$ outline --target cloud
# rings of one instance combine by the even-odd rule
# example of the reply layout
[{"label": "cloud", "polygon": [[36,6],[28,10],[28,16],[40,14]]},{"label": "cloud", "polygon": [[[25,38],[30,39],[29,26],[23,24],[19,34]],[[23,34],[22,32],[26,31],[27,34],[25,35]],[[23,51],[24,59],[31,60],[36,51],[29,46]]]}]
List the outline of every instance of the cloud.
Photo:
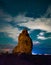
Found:
[{"label": "cloud", "polygon": [[0,44],[0,52],[4,52],[4,53],[8,51],[10,53],[12,53],[13,48],[18,44],[13,44],[9,43],[11,44],[8,43],[6,44]]},{"label": "cloud", "polygon": [[[30,30],[36,29],[40,29],[44,30],[48,32],[51,32],[51,28],[50,30],[51,26],[51,18],[46,18],[44,14],[43,16],[45,17],[36,18],[36,19],[32,17],[26,17],[26,14],[18,14],[17,16],[13,17],[12,16],[5,13],[4,12],[3,10],[0,10],[0,18],[8,22],[9,22],[13,21],[15,26],[20,25],[18,26],[22,26],[32,29]],[[51,11],[51,6],[49,6],[47,10],[47,13],[48,11],[50,15],[51,13],[50,9]],[[46,16],[47,16],[47,15],[46,14]]]},{"label": "cloud", "polygon": [[[50,27],[51,29],[50,23],[51,25],[51,18],[46,19],[48,18],[36,18],[34,21],[30,20],[24,23],[20,23],[22,24],[18,23],[18,25],[23,26],[25,26],[31,29],[41,29],[46,31],[51,32],[51,31]],[[42,21],[42,19],[43,19],[43,20]]]},{"label": "cloud", "polygon": [[26,14],[25,13],[21,14],[18,14],[18,15],[14,17],[9,14],[3,11],[5,10],[1,9],[0,10],[0,19],[1,19],[8,22],[14,21],[16,24],[16,22],[20,23],[24,22],[23,23],[28,21],[29,20],[34,20],[34,19],[30,17],[29,19],[29,17],[25,17]]},{"label": "cloud", "polygon": [[40,42],[38,41],[33,41],[33,45],[40,44]]},{"label": "cloud", "polygon": [[[21,30],[19,31],[18,28],[15,28],[9,24],[7,24],[5,23],[5,25],[4,26],[2,25],[2,26],[0,26],[1,27],[0,32],[4,32],[8,34],[8,37],[13,38],[15,41],[17,41],[19,33],[21,32]],[[2,26],[3,26],[3,27]]]},{"label": "cloud", "polygon": [[34,20],[34,18],[28,17],[26,17],[26,13],[21,14],[21,13],[16,16],[14,16],[14,17],[9,14],[3,11],[5,10],[1,9],[0,10],[0,19],[4,20],[4,23],[6,21],[7,22],[11,22],[12,21],[16,23],[17,22],[18,23],[22,23],[26,22],[30,20]]},{"label": "cloud", "polygon": [[48,17],[46,18],[51,18],[51,5],[49,5],[46,11],[43,15],[42,17],[44,18]]},{"label": "cloud", "polygon": [[48,32],[51,32],[51,28],[50,30],[51,26],[51,18],[48,17],[49,14],[51,17],[51,5],[49,6],[48,7],[46,11],[42,16],[43,17],[37,18],[36,19],[32,17],[33,18],[29,17],[24,16],[26,15],[21,15],[19,14],[16,18],[16,22],[18,22],[18,20],[22,22],[23,23],[18,23],[19,26],[26,26],[27,28],[34,29],[40,29],[44,30]]},{"label": "cloud", "polygon": [[25,16],[25,14],[20,14],[15,17],[14,18],[14,22],[18,22],[23,23],[21,22],[26,22],[27,20]]},{"label": "cloud", "polygon": [[0,19],[7,21],[7,22],[11,22],[13,19],[14,18],[10,15],[4,12],[3,9],[0,9]]},{"label": "cloud", "polygon": [[44,40],[49,39],[43,36],[38,36],[37,38],[41,40]]},{"label": "cloud", "polygon": [[[25,28],[25,27],[27,28],[30,29],[29,34],[32,30],[35,30],[35,29],[40,29],[40,30],[43,30],[48,32],[51,32],[51,29],[50,28],[51,28],[51,18],[36,18],[36,19],[32,17],[26,17],[26,15],[25,14],[20,14],[14,17],[12,17],[11,15],[8,15],[8,14],[4,13],[4,11],[3,10],[0,10],[0,17],[2,19],[5,21],[4,23],[0,23],[1,25],[0,25],[0,32],[7,32],[9,37],[13,38],[15,41],[17,41],[19,33],[22,31],[22,29],[19,30],[18,25],[19,27],[24,27]],[[37,37],[39,39],[41,38],[41,39],[47,39],[44,36],[40,36],[40,35],[43,35],[43,33],[40,33],[40,35]],[[10,25],[9,23],[5,23],[5,22],[12,22],[11,24],[13,23],[13,25]],[[16,26],[15,28],[14,26]],[[12,22],[12,21],[14,21]],[[14,23],[13,22],[14,22]]]},{"label": "cloud", "polygon": [[37,55],[37,53],[32,52],[32,55]]},{"label": "cloud", "polygon": [[44,32],[40,32],[39,35],[43,36],[44,34]]},{"label": "cloud", "polygon": [[51,39],[51,36],[45,37],[45,34],[47,34],[47,32],[45,33],[46,32],[41,32],[37,35],[37,39],[43,40],[50,39]]},{"label": "cloud", "polygon": [[10,49],[14,48],[16,44],[9,43],[5,43],[1,44],[0,42],[0,49],[5,49],[6,48]]},{"label": "cloud", "polygon": [[24,14],[20,14],[18,15],[14,18],[15,23],[16,22],[21,22],[22,23],[23,22],[24,23],[30,20],[30,21],[35,19],[32,17],[33,18],[29,17],[25,17],[27,16]]},{"label": "cloud", "polygon": [[[0,10],[0,19],[5,20],[3,21],[9,22],[13,21],[15,23],[13,25],[17,26],[17,25],[21,27],[25,27],[30,29],[29,33],[32,31],[30,30],[39,29],[44,30],[48,32],[51,32],[51,28],[50,30],[51,26],[51,18],[46,18],[47,14],[45,12],[45,14],[44,16],[43,14],[44,18],[43,17],[39,18],[36,18],[36,19],[32,17],[26,17],[26,16],[25,12],[24,14],[18,14],[17,16],[13,17],[10,15],[6,13],[1,9]],[[9,37],[11,37],[15,39],[16,41],[17,39],[17,38],[19,34],[19,33],[22,31],[17,28],[19,27],[15,27],[7,23],[1,23],[3,24],[0,23],[1,24],[0,27],[0,29],[1,27],[0,32],[7,32]],[[46,12],[49,12],[47,13],[50,14],[51,14],[51,6],[49,6]],[[42,36],[41,37],[42,39],[46,39]],[[43,33],[40,34],[43,35]],[[40,38],[40,37],[41,36],[37,37]]]}]

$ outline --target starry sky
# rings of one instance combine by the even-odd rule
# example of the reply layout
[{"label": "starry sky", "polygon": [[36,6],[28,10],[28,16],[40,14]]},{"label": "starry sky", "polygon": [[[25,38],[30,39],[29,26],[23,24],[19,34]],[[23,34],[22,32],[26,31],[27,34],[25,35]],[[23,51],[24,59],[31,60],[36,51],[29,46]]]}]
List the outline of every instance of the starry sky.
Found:
[{"label": "starry sky", "polygon": [[51,1],[49,0],[0,0],[0,52],[4,52],[9,51],[9,54],[17,44],[18,42],[18,37],[21,32],[23,29],[27,29],[30,36],[33,42],[33,45],[32,54],[51,54]]}]

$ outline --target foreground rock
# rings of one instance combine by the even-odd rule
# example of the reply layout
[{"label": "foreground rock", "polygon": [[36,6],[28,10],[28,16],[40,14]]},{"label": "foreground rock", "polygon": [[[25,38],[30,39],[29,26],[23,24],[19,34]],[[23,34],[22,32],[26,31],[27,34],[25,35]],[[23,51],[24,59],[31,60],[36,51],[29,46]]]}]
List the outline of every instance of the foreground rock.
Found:
[{"label": "foreground rock", "polygon": [[22,54],[18,56],[19,55],[11,54],[4,54],[0,55],[0,65],[51,65],[51,55],[30,55]]},{"label": "foreground rock", "polygon": [[18,45],[13,49],[13,53],[17,53],[20,54],[24,53],[27,54],[31,54],[32,52],[32,41],[27,31],[28,30],[23,30],[22,33],[21,32],[18,38]]}]

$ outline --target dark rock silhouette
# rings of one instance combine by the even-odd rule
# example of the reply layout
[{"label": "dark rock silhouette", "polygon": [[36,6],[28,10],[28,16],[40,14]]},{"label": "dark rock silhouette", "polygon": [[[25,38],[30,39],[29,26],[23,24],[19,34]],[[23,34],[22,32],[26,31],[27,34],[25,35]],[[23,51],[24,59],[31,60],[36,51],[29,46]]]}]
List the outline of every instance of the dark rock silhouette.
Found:
[{"label": "dark rock silhouette", "polygon": [[32,53],[32,48],[33,46],[32,41],[27,31],[27,30],[24,29],[22,32],[22,34],[21,32],[18,38],[18,45],[13,49],[13,53],[23,54],[21,53],[30,54]]}]

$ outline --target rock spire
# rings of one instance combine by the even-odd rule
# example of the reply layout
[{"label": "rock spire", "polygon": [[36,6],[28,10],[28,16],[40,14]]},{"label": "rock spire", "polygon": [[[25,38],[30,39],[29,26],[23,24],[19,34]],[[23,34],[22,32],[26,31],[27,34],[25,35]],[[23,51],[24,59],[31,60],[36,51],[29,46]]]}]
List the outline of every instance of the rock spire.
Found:
[{"label": "rock spire", "polygon": [[24,53],[27,54],[31,54],[32,52],[32,48],[33,44],[31,39],[27,31],[27,30],[24,29],[20,34],[18,37],[18,45],[13,49],[13,53],[17,53],[20,54]]}]

